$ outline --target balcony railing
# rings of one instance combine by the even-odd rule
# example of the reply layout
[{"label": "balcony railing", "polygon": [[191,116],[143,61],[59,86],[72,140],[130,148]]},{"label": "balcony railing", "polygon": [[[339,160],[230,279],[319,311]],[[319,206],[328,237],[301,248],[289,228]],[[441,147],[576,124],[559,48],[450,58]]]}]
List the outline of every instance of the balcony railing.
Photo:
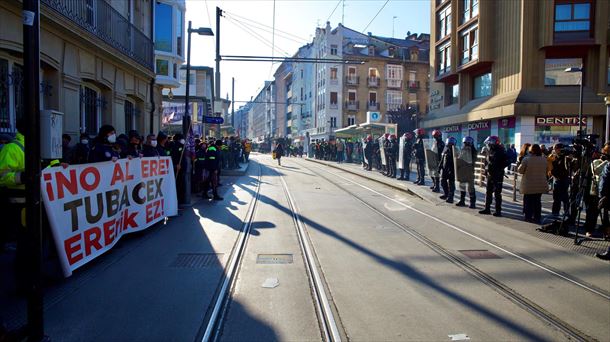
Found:
[{"label": "balcony railing", "polygon": [[330,80],[330,84],[333,85],[338,85],[338,83],[339,83],[337,78],[331,78]]},{"label": "balcony railing", "polygon": [[402,87],[402,80],[396,79],[388,79],[386,80],[387,84],[387,88],[392,88],[401,89]]},{"label": "balcony railing", "polygon": [[153,60],[154,58],[153,41],[131,23],[108,3],[104,1],[70,0],[41,0],[42,3],[65,17],[119,51],[123,54],[150,70],[154,70]]},{"label": "balcony railing", "polygon": [[368,110],[371,111],[375,111],[379,110],[379,104],[380,103],[371,101],[372,102],[368,102]]},{"label": "balcony railing", "polygon": [[338,109],[338,103],[334,102],[335,103],[331,102],[329,106],[330,109]]},{"label": "balcony railing", "polygon": [[408,81],[407,86],[408,90],[413,92],[419,90],[420,86],[420,82],[418,81]]},{"label": "balcony railing", "polygon": [[359,83],[359,76],[346,76],[346,84],[349,85],[358,85]]},{"label": "balcony railing", "polygon": [[379,87],[380,79],[379,77],[368,77],[367,80],[368,86],[371,87]]},{"label": "balcony railing", "polygon": [[357,111],[359,108],[359,101],[346,101],[345,104],[345,108],[348,110],[353,111]]}]

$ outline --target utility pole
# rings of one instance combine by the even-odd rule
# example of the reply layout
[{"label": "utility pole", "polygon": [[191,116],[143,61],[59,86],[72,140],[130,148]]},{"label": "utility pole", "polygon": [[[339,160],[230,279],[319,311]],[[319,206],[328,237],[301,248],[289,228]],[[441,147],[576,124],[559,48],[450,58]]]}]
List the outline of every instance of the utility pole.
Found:
[{"label": "utility pole", "polygon": [[234,86],[235,80],[233,76],[232,78],[232,101],[231,99],[232,104],[231,117],[231,126],[235,128],[234,123],[235,125],[234,118],[235,113],[234,108],[235,104],[234,99]]},{"label": "utility pole", "polygon": [[[221,60],[220,53],[220,18],[222,15],[222,10],[218,7],[216,7],[216,54],[215,63],[216,61],[215,68],[215,98],[213,104],[213,110],[215,114],[217,109],[216,107],[217,101],[220,101],[220,88],[221,84],[220,75],[220,58]],[[220,124],[218,124],[218,128],[216,134],[216,138],[220,138]]]},{"label": "utility pole", "polygon": [[346,25],[344,23],[345,5],[345,0],[343,0],[342,3],[342,22],[341,20],[342,25]]},{"label": "utility pole", "polygon": [[17,246],[25,249],[27,298],[27,329],[28,341],[40,341],[44,339],[43,302],[43,297],[41,277],[42,254],[41,213],[41,205],[40,182],[41,176],[40,123],[40,43],[40,0],[23,0],[23,38],[24,60],[24,92],[29,99],[24,103],[26,126],[24,134],[26,138],[24,179],[25,189],[27,219],[25,224],[26,246]]}]

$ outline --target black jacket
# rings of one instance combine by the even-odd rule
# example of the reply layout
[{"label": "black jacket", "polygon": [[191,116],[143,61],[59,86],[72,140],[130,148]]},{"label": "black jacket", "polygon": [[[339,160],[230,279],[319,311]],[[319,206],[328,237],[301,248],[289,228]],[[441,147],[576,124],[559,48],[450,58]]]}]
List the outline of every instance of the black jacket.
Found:
[{"label": "black jacket", "polygon": [[398,156],[399,147],[399,143],[395,140],[390,140],[388,146],[389,144],[388,150],[390,159],[391,158],[396,159]]},{"label": "black jacket", "polygon": [[425,161],[425,156],[423,138],[418,138],[413,146],[414,150],[414,155],[418,162],[424,163]]},{"label": "black jacket", "polygon": [[160,156],[159,149],[150,145],[144,145],[143,148],[142,152],[144,157],[155,157]]},{"label": "black jacket", "polygon": [[411,140],[405,140],[403,148],[403,159],[408,160],[410,160],[412,156],[413,150],[413,141]]},{"label": "black jacket", "polygon": [[497,180],[502,180],[504,173],[504,168],[508,166],[508,159],[504,149],[502,145],[491,145],[487,153],[485,164],[485,169],[488,175],[493,178]]},{"label": "black jacket", "polygon": [[452,178],[455,174],[454,169],[453,152],[452,145],[447,145],[442,153],[439,165],[439,170],[444,178]]}]

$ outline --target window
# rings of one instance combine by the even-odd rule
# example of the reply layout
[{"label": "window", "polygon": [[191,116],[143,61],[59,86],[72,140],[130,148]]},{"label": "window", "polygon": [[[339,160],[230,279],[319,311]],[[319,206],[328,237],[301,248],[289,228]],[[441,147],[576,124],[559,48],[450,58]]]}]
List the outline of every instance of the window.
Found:
[{"label": "window", "polygon": [[437,75],[441,75],[450,72],[451,68],[450,43],[444,45],[437,48]]},{"label": "window", "polygon": [[[23,118],[24,112],[23,72],[22,66],[18,64],[5,59],[0,59],[0,132],[7,133],[14,133],[15,125],[16,120]],[[41,104],[43,99],[41,95]]]},{"label": "window", "polygon": [[446,91],[447,97],[447,105],[450,105],[457,104],[459,100],[459,84],[455,84],[453,85],[447,85]]},{"label": "window", "polygon": [[348,94],[348,102],[355,102],[356,100],[356,92],[354,91],[349,91]]},{"label": "window", "polygon": [[337,55],[337,51],[338,49],[337,45],[333,44],[331,44],[330,49],[330,54],[333,55]]},{"label": "window", "polygon": [[579,85],[581,75],[577,72],[565,72],[565,69],[573,67],[580,68],[582,64],[582,58],[569,58],[567,59],[545,59],[545,86],[570,85]]},{"label": "window", "polygon": [[450,34],[451,32],[451,7],[452,6],[448,5],[438,13],[437,17],[438,27],[437,35],[437,39],[440,39]]},{"label": "window", "polygon": [[338,69],[336,68],[330,68],[330,79],[333,80],[337,80],[337,75]]},{"label": "window", "polygon": [[573,3],[561,2],[557,2],[555,5],[555,15],[554,32],[560,32],[589,31],[591,24],[591,3],[587,2],[578,2],[574,1]]},{"label": "window", "polygon": [[464,23],[476,16],[478,15],[479,9],[478,11],[479,0],[463,0],[462,18],[462,22],[460,23]]},{"label": "window", "polygon": [[386,108],[388,111],[392,110],[396,110],[400,108],[402,105],[402,93],[403,92],[399,91],[388,90],[386,94]]},{"label": "window", "polygon": [[389,87],[401,87],[401,85],[403,77],[403,70],[402,66],[398,65],[387,65],[386,68],[386,77],[388,84]]},{"label": "window", "polygon": [[369,77],[372,78],[377,78],[378,76],[378,70],[375,68],[369,68]]},{"label": "window", "polygon": [[81,114],[81,132],[91,135],[96,135],[100,124],[101,108],[103,101],[97,90],[87,86],[83,86],[81,89],[81,104],[80,108]]},{"label": "window", "polygon": [[368,49],[368,55],[370,56],[374,56],[375,54],[375,50],[374,46],[369,46]]},{"label": "window", "polygon": [[348,77],[351,78],[355,77],[356,75],[356,68],[354,67],[349,67],[348,70]]},{"label": "window", "polygon": [[304,99],[304,89],[302,88],[300,88],[300,100],[303,101]]},{"label": "window", "polygon": [[330,124],[331,128],[336,128],[337,126],[337,118],[335,117],[331,117],[330,120]]},{"label": "window", "polygon": [[348,115],[347,121],[347,125],[350,126],[355,125],[355,118],[356,120],[355,116],[351,115],[349,117]]},{"label": "window", "polygon": [[155,9],[155,49],[161,51],[172,52],[172,30],[173,26],[172,21],[172,6],[159,2],[157,2]]},{"label": "window", "polygon": [[338,93],[336,92],[330,92],[330,102],[331,106],[333,105],[337,105],[338,101]]},{"label": "window", "polygon": [[461,33],[460,43],[462,51],[461,52],[461,59],[460,63],[461,65],[469,63],[471,61],[478,59],[478,26],[473,26]]},{"label": "window", "polygon": [[481,75],[474,78],[474,89],[473,94],[475,99],[492,95],[492,76],[490,72],[485,74]]},{"label": "window", "polygon": [[166,60],[157,59],[156,62],[156,74],[159,75],[165,76],[169,76],[169,62]]},{"label": "window", "polygon": [[300,72],[300,76],[302,80],[303,78],[304,72],[301,68]]},{"label": "window", "polygon": [[376,104],[377,102],[377,93],[375,92],[369,92],[369,104]]},{"label": "window", "polygon": [[184,20],[183,19],[183,15],[182,11],[178,10],[177,13],[177,34],[176,32],[177,40],[177,53],[179,56],[183,56],[183,35],[184,31],[183,24]]},{"label": "window", "polygon": [[129,100],[125,100],[124,107],[124,111],[125,117],[124,115],[125,123],[125,132],[129,132],[131,130],[136,129],[135,126],[135,110],[134,103]]},{"label": "window", "polygon": [[174,63],[173,66],[173,78],[177,79],[178,72],[178,68],[177,64]]}]

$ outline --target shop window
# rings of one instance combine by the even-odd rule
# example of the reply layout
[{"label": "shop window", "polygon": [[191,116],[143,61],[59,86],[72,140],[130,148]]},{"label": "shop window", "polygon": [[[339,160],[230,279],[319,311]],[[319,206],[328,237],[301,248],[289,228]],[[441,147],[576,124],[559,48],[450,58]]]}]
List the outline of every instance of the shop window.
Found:
[{"label": "shop window", "polygon": [[172,6],[157,1],[155,9],[155,49],[161,51],[172,52],[172,43],[173,39],[172,30],[173,26],[172,21]]},{"label": "shop window", "polygon": [[451,33],[451,5],[448,5],[443,9],[438,12],[437,17],[438,28],[437,35],[437,40],[445,37]]},{"label": "shop window", "polygon": [[565,69],[573,67],[580,68],[582,64],[582,58],[571,58],[569,59],[545,59],[545,86],[574,85],[579,85],[581,76],[579,72],[566,72]]},{"label": "shop window", "polygon": [[462,32],[460,36],[461,54],[461,58],[460,65],[466,64],[474,60],[478,59],[478,41],[479,37],[478,30],[478,26],[473,26]]},{"label": "shop window", "polygon": [[90,86],[82,86],[81,89],[80,99],[81,123],[81,132],[86,133],[93,136],[97,134],[99,129],[102,107],[104,102],[98,90]]},{"label": "shop window", "polygon": [[555,5],[555,15],[554,32],[590,31],[591,27],[592,8],[591,3],[587,2],[572,0],[574,1],[558,1]]},{"label": "shop window", "polygon": [[475,99],[492,95],[492,73],[487,73],[482,75],[481,75],[474,78],[474,88],[473,95]]},{"label": "shop window", "polygon": [[445,44],[437,48],[437,75],[442,75],[451,71],[451,61],[450,44]]},{"label": "shop window", "polygon": [[167,60],[157,59],[156,62],[156,74],[158,75],[165,76],[169,76],[169,63]]},{"label": "shop window", "polygon": [[463,0],[462,5],[463,5],[462,10],[462,22],[460,23],[464,23],[473,18],[477,16],[479,12],[479,0]]}]

